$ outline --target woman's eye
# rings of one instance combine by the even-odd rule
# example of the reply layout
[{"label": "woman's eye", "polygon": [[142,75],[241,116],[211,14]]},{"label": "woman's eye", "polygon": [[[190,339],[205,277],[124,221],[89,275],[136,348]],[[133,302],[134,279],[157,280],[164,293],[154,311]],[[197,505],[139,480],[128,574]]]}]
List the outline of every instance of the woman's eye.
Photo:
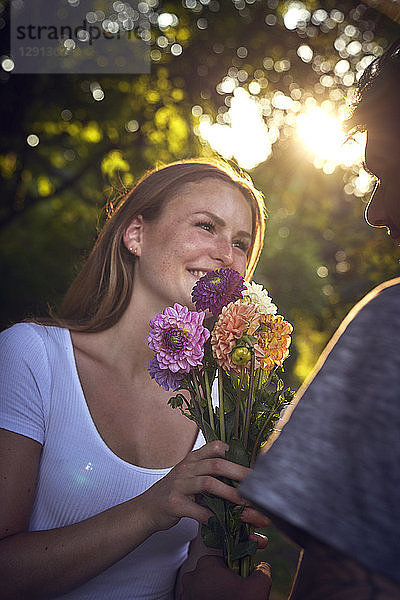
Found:
[{"label": "woman's eye", "polygon": [[212,222],[205,221],[201,221],[196,224],[196,226],[201,228],[205,230],[206,231],[210,231],[210,232],[214,230],[214,226]]},{"label": "woman's eye", "polygon": [[245,241],[238,240],[238,241],[233,242],[233,246],[238,248],[244,252],[245,253],[247,253],[249,249],[249,244]]}]

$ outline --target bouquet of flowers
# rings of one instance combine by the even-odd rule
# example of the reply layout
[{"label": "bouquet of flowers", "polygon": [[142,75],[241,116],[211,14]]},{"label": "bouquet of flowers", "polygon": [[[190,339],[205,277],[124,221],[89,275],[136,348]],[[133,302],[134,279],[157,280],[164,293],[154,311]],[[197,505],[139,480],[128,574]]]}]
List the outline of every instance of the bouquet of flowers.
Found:
[{"label": "bouquet of flowers", "polygon": [[[294,393],[286,388],[280,376],[283,362],[289,353],[292,326],[281,317],[267,292],[261,285],[246,282],[240,274],[231,269],[220,269],[208,273],[197,281],[192,292],[192,298],[197,310],[193,311],[178,304],[167,308],[150,321],[149,346],[155,353],[149,367],[151,377],[167,391],[179,392],[185,390],[188,394],[178,393],[168,401],[173,408],[179,408],[185,416],[194,421],[201,430],[207,442],[219,439],[229,444],[226,459],[248,467],[252,466],[260,449],[272,433],[284,407],[290,403]],[[237,507],[228,501],[203,493],[204,502],[214,514],[201,531],[204,542],[209,547],[222,549],[227,567],[243,576],[248,576],[254,567],[254,557],[258,544],[248,538],[253,529],[239,518],[245,507]],[[213,316],[210,329],[203,326],[206,311]],[[212,392],[214,382],[218,392],[218,401],[213,402]]]}]

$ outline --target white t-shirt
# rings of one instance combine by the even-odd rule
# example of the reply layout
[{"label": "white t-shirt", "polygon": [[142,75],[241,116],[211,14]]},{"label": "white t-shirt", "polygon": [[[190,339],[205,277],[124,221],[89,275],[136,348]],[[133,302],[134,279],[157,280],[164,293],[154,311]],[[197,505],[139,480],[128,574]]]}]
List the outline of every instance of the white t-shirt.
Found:
[{"label": "white t-shirt", "polygon": [[[170,469],[147,469],[127,463],[113,453],[100,436],[91,417],[78,377],[70,334],[67,329],[29,324],[16,324],[0,334],[0,427],[31,438],[43,445],[35,499],[28,530],[43,530],[60,527],[81,521],[140,494],[168,473]],[[183,517],[177,525],[168,530],[155,533],[128,555],[100,574],[75,590],[62,596],[66,600],[110,600],[145,599],[171,600],[177,571],[186,557],[189,543],[197,534],[198,523],[191,519]],[[194,450],[205,443],[203,436],[199,433]]]}]

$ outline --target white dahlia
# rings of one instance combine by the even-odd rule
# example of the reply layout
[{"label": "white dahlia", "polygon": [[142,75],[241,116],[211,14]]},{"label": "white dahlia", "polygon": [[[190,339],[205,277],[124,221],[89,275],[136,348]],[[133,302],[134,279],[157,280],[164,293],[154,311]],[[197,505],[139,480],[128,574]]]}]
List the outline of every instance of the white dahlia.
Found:
[{"label": "white dahlia", "polygon": [[268,294],[268,291],[259,284],[253,282],[249,282],[245,281],[246,290],[243,291],[243,299],[248,302],[250,302],[257,305],[258,312],[264,314],[276,314],[277,310],[277,306],[272,302],[272,300]]}]

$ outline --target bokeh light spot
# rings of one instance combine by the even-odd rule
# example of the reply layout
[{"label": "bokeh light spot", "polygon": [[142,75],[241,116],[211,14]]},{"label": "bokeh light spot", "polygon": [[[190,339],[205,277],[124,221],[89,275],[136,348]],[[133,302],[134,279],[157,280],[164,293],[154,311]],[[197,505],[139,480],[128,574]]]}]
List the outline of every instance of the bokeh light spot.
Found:
[{"label": "bokeh light spot", "polygon": [[31,134],[27,136],[27,141],[28,145],[32,147],[36,147],[39,143],[40,142],[39,137],[35,134]]}]

